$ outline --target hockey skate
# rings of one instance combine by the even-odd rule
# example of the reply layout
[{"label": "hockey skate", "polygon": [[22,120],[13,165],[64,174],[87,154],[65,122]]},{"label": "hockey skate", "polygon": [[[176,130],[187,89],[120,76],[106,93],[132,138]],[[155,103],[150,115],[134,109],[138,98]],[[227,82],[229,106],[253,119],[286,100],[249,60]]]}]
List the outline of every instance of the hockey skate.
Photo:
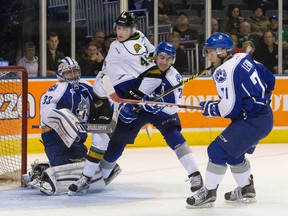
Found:
[{"label": "hockey skate", "polygon": [[217,188],[212,190],[208,190],[207,188],[203,187],[196,193],[196,194],[188,198],[187,197],[186,204],[187,202],[186,208],[190,208],[188,209],[195,208],[209,208],[214,207],[214,203],[216,200],[216,196]]},{"label": "hockey skate", "polygon": [[105,179],[104,178],[105,186],[106,186],[112,182],[121,172],[122,170],[118,164],[116,164],[112,170],[109,176]]},{"label": "hockey skate", "polygon": [[26,174],[22,175],[22,180],[25,186],[37,189],[41,188],[40,187],[40,185],[42,177],[43,171],[50,167],[50,164],[46,162],[40,162],[37,160],[36,159],[32,165],[31,163],[31,171],[30,171]]},{"label": "hockey skate", "polygon": [[194,192],[198,190],[203,187],[203,180],[201,175],[199,171],[197,171],[193,173],[188,176],[191,184],[190,190],[192,191],[190,192]]},{"label": "hockey skate", "polygon": [[69,189],[68,194],[69,196],[80,195],[86,193],[90,185],[91,179],[91,177],[84,176],[82,173],[82,176],[74,183],[70,185],[68,189]]},{"label": "hockey skate", "polygon": [[236,203],[234,202],[243,203],[255,203],[256,201],[256,192],[254,187],[253,176],[254,175],[250,175],[250,184],[245,186],[242,188],[238,187],[233,191],[227,192],[224,197],[226,202],[229,203]]}]

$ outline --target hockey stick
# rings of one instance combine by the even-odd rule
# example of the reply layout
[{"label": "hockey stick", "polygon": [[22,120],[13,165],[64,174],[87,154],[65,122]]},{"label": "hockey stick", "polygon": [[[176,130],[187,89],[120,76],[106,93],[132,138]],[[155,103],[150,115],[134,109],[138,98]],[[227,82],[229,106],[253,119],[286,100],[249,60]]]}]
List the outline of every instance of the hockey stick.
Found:
[{"label": "hockey stick", "polygon": [[[118,108],[118,103],[115,103],[111,122],[108,124],[89,124],[83,123],[85,124],[77,123],[76,125],[78,132],[97,133],[111,133],[115,130],[118,118],[119,113]],[[48,128],[48,127],[40,125],[32,125],[31,127],[32,129],[36,129],[38,128],[43,129]]]},{"label": "hockey stick", "polygon": [[167,107],[171,107],[176,106],[180,108],[193,109],[201,110],[204,109],[200,106],[186,105],[180,104],[176,104],[163,102],[149,101],[145,101],[130,99],[124,99],[119,97],[115,91],[114,87],[110,78],[106,75],[105,74],[102,78],[103,87],[104,87],[106,92],[114,102],[122,103],[126,103],[140,105],[146,105]]},{"label": "hockey stick", "polygon": [[[212,64],[211,66],[207,68],[200,73],[195,74],[179,83],[171,88],[167,90],[162,94],[157,96],[158,97],[153,98],[153,101],[156,101],[160,99],[174,91],[176,89],[195,79],[200,76],[201,76],[206,73],[210,70],[214,68]],[[141,106],[138,107],[133,110],[133,113],[137,112],[142,109],[144,108]]]}]

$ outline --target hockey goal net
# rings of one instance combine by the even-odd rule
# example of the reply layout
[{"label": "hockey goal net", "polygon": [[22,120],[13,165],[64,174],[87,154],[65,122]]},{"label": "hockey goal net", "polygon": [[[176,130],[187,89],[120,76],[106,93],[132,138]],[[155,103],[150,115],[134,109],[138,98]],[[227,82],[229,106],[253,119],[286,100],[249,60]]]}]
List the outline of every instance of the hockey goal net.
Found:
[{"label": "hockey goal net", "polygon": [[27,72],[25,68],[13,66],[7,67],[0,67],[0,183],[7,182],[13,182],[17,181],[21,182],[21,175],[27,172],[27,114],[28,92],[27,94],[28,83]]}]

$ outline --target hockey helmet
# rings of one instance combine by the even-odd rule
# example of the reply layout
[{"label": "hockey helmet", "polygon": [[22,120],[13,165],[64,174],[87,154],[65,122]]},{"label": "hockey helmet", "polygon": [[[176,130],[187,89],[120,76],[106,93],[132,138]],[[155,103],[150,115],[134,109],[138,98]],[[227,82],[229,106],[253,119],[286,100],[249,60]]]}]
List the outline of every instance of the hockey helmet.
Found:
[{"label": "hockey helmet", "polygon": [[207,49],[215,49],[217,54],[219,55],[224,48],[227,52],[227,53],[231,53],[233,51],[234,43],[231,37],[224,33],[214,33],[206,40],[205,45],[203,48],[203,52],[202,53],[204,57],[207,56]]},{"label": "hockey helmet", "polygon": [[176,58],[176,49],[174,45],[166,42],[165,41],[161,41],[163,42],[160,42],[156,48],[155,53],[155,55],[158,55],[159,53],[163,53],[171,57],[172,57],[172,65],[175,62]]},{"label": "hockey helmet", "polygon": [[69,57],[66,57],[60,61],[58,65],[58,68],[56,72],[56,75],[59,81],[66,81],[72,84],[76,84],[80,80],[81,72],[80,65],[79,67],[78,62],[73,59]]},{"label": "hockey helmet", "polygon": [[137,26],[138,22],[137,16],[133,13],[128,12],[124,11],[123,11],[116,20],[115,23],[117,25],[130,27],[135,28]]}]

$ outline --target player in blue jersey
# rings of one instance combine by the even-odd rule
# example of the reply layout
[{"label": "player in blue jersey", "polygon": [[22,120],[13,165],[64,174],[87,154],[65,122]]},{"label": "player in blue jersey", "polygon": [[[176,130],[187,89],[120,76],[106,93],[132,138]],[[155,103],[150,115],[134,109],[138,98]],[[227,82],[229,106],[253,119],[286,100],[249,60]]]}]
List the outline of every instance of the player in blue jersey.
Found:
[{"label": "player in blue jersey", "polygon": [[82,123],[88,123],[90,112],[90,106],[93,96],[93,87],[89,82],[80,80],[81,74],[81,70],[77,62],[73,59],[69,57],[64,57],[59,63],[56,75],[59,81],[49,88],[45,94],[41,97],[41,102],[40,113],[42,129],[42,136],[43,144],[45,148],[45,152],[49,160],[49,164],[43,163],[33,165],[33,169],[31,182],[25,182],[32,187],[40,189],[42,192],[50,195],[64,192],[68,192],[68,186],[80,177],[84,164],[83,160],[86,156],[87,152],[87,148],[84,144],[87,138],[87,133],[78,129],[75,125]]},{"label": "player in blue jersey", "polygon": [[270,105],[271,94],[274,89],[275,82],[275,78],[273,74],[261,64],[253,60],[251,56],[243,53],[236,54],[232,57],[233,41],[229,36],[223,33],[217,33],[212,35],[206,40],[203,53],[214,66],[213,78],[219,96],[219,100],[211,101],[201,101],[199,105],[203,107],[202,115],[210,117],[221,117],[231,119],[231,123],[208,147],[208,153],[209,161],[206,169],[205,184],[197,193],[186,200],[187,208],[208,207],[213,207],[217,196],[217,189],[224,176],[228,165],[237,184],[236,190],[225,193],[225,201],[230,202],[255,202],[256,195],[249,161],[245,156],[246,153],[253,153],[258,142],[269,134],[273,126],[273,115]]},{"label": "player in blue jersey", "polygon": [[[103,178],[109,180],[104,183],[108,184],[111,180],[110,176],[114,176],[115,167],[117,159],[120,157],[126,145],[133,143],[141,128],[148,123],[154,125],[161,133],[169,146],[174,152],[187,173],[191,183],[190,189],[194,192],[201,188],[203,184],[201,175],[193,153],[192,152],[181,132],[181,123],[177,113],[179,109],[178,107],[163,107],[144,105],[144,108],[134,113],[135,107],[130,104],[120,104],[120,111],[119,118],[122,119],[118,121],[117,126],[110,140],[107,150],[104,155],[104,158],[101,162],[101,166]],[[156,47],[155,60],[159,69],[160,70],[148,70],[143,77],[141,75],[138,79],[139,82],[135,82],[134,87],[134,93],[145,100],[153,100],[153,97],[161,94],[176,85],[182,82],[182,77],[176,69],[172,65],[175,60],[176,51],[174,46],[163,41]],[[161,99],[163,101],[173,103],[181,103],[182,91],[183,87],[179,87],[172,92]],[[123,98],[132,98],[129,92]]]}]

